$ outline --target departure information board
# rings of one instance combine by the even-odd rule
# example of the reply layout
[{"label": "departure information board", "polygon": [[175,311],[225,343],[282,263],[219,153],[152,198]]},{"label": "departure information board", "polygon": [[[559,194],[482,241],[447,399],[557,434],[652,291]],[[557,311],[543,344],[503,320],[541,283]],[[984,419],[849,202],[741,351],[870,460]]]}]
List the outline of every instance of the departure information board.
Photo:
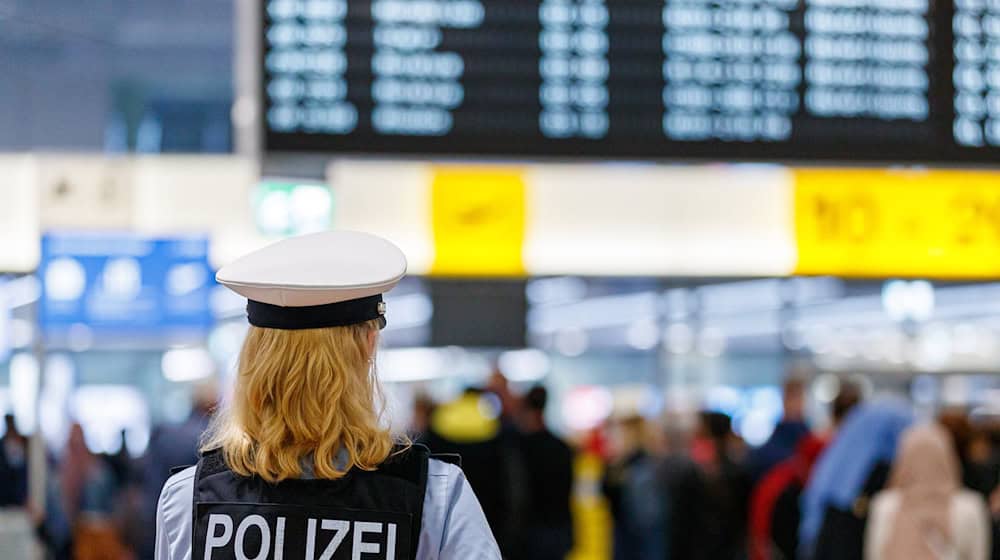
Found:
[{"label": "departure information board", "polygon": [[615,158],[624,159],[815,160],[1000,164],[1000,0],[265,0],[262,35],[264,145],[266,152]]}]

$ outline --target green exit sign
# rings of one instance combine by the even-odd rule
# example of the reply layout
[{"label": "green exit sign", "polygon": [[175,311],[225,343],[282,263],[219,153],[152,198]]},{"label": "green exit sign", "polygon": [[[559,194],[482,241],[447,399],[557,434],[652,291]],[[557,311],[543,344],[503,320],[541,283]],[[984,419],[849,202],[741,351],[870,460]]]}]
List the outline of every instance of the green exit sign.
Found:
[{"label": "green exit sign", "polygon": [[289,236],[328,230],[332,227],[334,202],[332,189],[327,185],[320,183],[306,183],[286,181],[263,181],[256,187],[253,199],[253,209],[256,226],[261,233],[268,236]]}]

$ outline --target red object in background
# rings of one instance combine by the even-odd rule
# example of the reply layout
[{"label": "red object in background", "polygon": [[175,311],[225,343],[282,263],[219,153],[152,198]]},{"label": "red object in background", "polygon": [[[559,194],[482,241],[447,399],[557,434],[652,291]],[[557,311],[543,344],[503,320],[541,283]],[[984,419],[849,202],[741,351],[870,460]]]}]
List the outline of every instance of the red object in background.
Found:
[{"label": "red object in background", "polygon": [[775,506],[780,496],[793,484],[805,487],[814,465],[828,442],[816,436],[805,436],[797,445],[795,455],[777,465],[766,474],[755,487],[751,497],[749,517],[749,560],[768,560],[772,559],[772,522]]},{"label": "red object in background", "polygon": [[587,432],[582,443],[582,452],[588,454],[596,455],[605,461],[609,461],[610,453],[609,442],[602,428],[596,427]]},{"label": "red object in background", "polygon": [[716,444],[712,439],[704,437],[695,437],[691,443],[690,450],[692,459],[701,467],[708,470],[715,470],[718,457]]}]

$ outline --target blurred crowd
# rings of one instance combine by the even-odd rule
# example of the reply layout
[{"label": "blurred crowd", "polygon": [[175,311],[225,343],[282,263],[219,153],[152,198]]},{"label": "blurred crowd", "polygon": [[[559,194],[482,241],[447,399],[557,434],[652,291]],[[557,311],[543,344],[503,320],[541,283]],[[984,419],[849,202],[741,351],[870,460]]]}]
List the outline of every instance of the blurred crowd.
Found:
[{"label": "blurred crowd", "polygon": [[[918,418],[909,402],[888,398],[864,400],[860,389],[845,379],[829,405],[829,420],[819,430],[807,422],[807,381],[793,376],[783,385],[783,415],[765,444],[752,448],[734,431],[731,417],[719,412],[671,413],[653,419],[634,414],[617,414],[596,429],[566,441],[547,429],[548,393],[542,385],[515,392],[498,371],[482,386],[469,388],[450,402],[437,403],[422,393],[416,397],[409,436],[440,454],[460,454],[464,471],[480,501],[506,558],[532,560],[562,560],[577,548],[590,527],[580,521],[579,497],[589,488],[608,512],[610,555],[614,560],[855,560],[899,559],[972,560],[1000,559],[1000,423],[987,416],[970,417],[964,410],[945,410],[933,418]],[[217,400],[214,389],[198,390],[189,420],[156,429],[144,457],[134,460],[124,450],[112,456],[89,452],[82,428],[74,425],[63,453],[50,459],[44,514],[28,506],[28,441],[9,416],[0,454],[0,511],[27,510],[37,538],[51,559],[151,559],[157,497],[172,468],[196,463],[198,442]],[[584,456],[602,467],[590,486],[579,470]]]},{"label": "blurred crowd", "polygon": [[[121,450],[115,454],[97,454],[88,449],[83,428],[77,423],[71,427],[67,442],[59,456],[48,456],[44,509],[33,508],[29,499],[28,438],[20,434],[12,416],[5,416],[6,429],[0,455],[0,511],[26,511],[36,542],[41,544],[46,560],[128,560],[153,557],[156,507],[160,491],[174,467],[190,466],[197,462],[199,440],[218,401],[216,388],[212,383],[196,388],[192,410],[187,420],[179,424],[162,426],[154,430],[146,454],[137,460],[129,455],[123,432]],[[25,549],[0,542],[0,556],[15,554],[19,557],[29,557],[18,551]],[[5,534],[3,538],[14,539],[13,535]]]},{"label": "blurred crowd", "polygon": [[619,415],[567,445],[545,428],[546,390],[536,386],[521,396],[514,395],[499,372],[482,388],[470,389],[456,401],[439,405],[419,398],[413,436],[437,452],[460,453],[469,480],[480,498],[506,558],[563,560],[574,545],[574,524],[570,504],[581,476],[572,474],[576,456],[597,456],[604,467],[600,488],[612,520],[611,557],[615,560],[766,560],[789,559],[822,560],[985,560],[1000,557],[1000,502],[1000,425],[991,416],[970,417],[965,410],[944,410],[935,417],[918,417],[909,401],[888,396],[865,401],[860,386],[843,378],[819,429],[807,421],[807,380],[793,375],[782,385],[783,415],[765,444],[752,448],[734,431],[731,417],[712,411],[650,419],[634,414]]},{"label": "blurred crowd", "polygon": [[1000,426],[991,418],[971,418],[964,410],[946,410],[934,418],[917,418],[910,403],[901,399],[881,398],[864,403],[859,387],[845,380],[830,405],[831,423],[816,431],[806,422],[806,382],[792,377],[783,385],[783,416],[768,440],[757,448],[750,447],[733,431],[730,417],[717,412],[700,412],[692,430],[677,429],[684,421],[653,422],[636,416],[620,419],[611,426],[612,440],[617,442],[604,457],[608,465],[603,485],[614,520],[613,556],[614,560],[649,559],[763,560],[786,559],[825,560],[983,560],[1000,557],[998,534],[1000,517]]}]

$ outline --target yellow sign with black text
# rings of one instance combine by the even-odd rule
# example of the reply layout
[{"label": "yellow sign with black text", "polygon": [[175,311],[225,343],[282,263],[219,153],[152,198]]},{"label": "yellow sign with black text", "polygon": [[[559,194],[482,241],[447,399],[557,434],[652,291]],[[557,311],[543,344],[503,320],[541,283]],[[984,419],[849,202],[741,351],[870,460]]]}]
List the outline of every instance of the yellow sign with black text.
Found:
[{"label": "yellow sign with black text", "polygon": [[794,192],[795,234],[798,251],[796,274],[822,274],[865,277],[919,276],[945,278],[1000,278],[1000,172],[943,170],[925,170],[796,169],[794,173]]},{"label": "yellow sign with black text", "polygon": [[435,254],[431,273],[437,275],[513,276],[525,274],[522,254],[525,232],[525,183],[523,170],[519,168],[481,166],[442,166],[434,168],[432,184],[432,218]]}]

